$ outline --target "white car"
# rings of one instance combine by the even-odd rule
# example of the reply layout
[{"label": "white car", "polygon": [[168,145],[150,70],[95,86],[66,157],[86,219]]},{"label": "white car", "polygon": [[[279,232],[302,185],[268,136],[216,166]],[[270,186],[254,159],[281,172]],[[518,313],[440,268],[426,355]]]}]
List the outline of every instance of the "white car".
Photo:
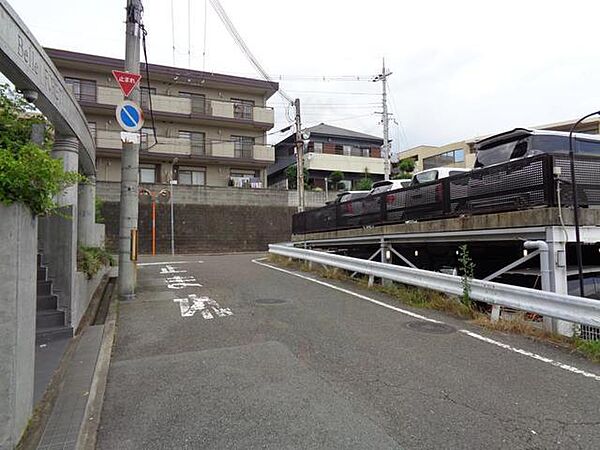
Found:
[{"label": "white car", "polygon": [[411,181],[411,185],[416,185],[430,182],[449,177],[455,175],[463,173],[470,172],[471,169],[460,168],[446,167],[439,167],[425,170],[414,174]]},{"label": "white car", "polygon": [[391,190],[395,190],[407,187],[411,185],[412,179],[393,179],[395,180],[380,181],[373,183],[371,191],[370,190],[369,195],[373,195]]}]

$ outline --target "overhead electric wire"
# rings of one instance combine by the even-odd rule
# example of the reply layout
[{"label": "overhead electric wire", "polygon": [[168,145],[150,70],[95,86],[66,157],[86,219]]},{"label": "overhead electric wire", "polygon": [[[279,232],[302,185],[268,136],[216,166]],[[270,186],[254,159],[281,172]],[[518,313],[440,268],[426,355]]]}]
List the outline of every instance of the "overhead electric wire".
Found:
[{"label": "overhead electric wire", "polygon": [[191,0],[188,0],[188,68],[191,69]]},{"label": "overhead electric wire", "polygon": [[176,59],[175,52],[176,54],[175,39],[175,30],[174,9],[174,0],[171,0],[171,13],[172,43],[172,52],[173,52],[172,56],[173,62],[173,66],[177,65],[176,64]]},{"label": "overhead electric wire", "polygon": [[155,142],[148,148],[151,148],[158,144],[155,122],[152,104],[151,86],[150,77],[147,54],[146,38],[147,32],[143,24],[139,24],[140,28],[142,32],[142,46],[144,55],[146,78],[147,85],[149,104],[150,113],[152,124],[153,134]]},{"label": "overhead electric wire", "polygon": [[[262,66],[250,50],[230,19],[221,4],[219,0],[210,0],[211,4],[219,17],[242,51],[254,67],[262,76],[266,80],[272,82],[274,81],[268,73]],[[279,89],[278,91],[281,96],[291,105],[293,102],[292,98],[286,94],[283,90]]]},{"label": "overhead electric wire", "polygon": [[207,9],[208,0],[205,0],[204,7],[204,29],[203,50],[202,55],[203,67],[203,71],[205,70],[206,60],[207,35],[207,15],[208,7]]}]

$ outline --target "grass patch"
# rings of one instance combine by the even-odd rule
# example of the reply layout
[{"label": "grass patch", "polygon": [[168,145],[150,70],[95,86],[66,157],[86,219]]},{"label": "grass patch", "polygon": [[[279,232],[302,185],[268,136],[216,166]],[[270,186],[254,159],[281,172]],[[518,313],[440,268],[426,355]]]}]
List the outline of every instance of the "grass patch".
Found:
[{"label": "grass patch", "polygon": [[578,337],[568,337],[546,331],[531,320],[527,320],[526,313],[518,313],[509,319],[503,318],[493,323],[489,315],[478,310],[475,305],[470,306],[462,302],[456,297],[449,296],[441,292],[390,282],[385,285],[375,284],[369,288],[367,277],[352,278],[347,271],[314,263],[310,266],[309,262],[296,260],[269,253],[268,260],[273,264],[312,273],[324,278],[341,281],[349,281],[364,289],[371,289],[385,294],[401,303],[413,307],[441,311],[458,318],[470,320],[473,324],[489,330],[509,334],[521,335],[539,341],[554,344],[579,354],[596,363],[600,363],[600,341],[585,340]]},{"label": "grass patch", "polygon": [[77,259],[77,270],[86,274],[87,278],[90,279],[103,267],[108,265],[113,266],[115,263],[114,259],[108,251],[100,247],[90,247],[80,246],[78,250]]},{"label": "grass patch", "polygon": [[600,364],[600,341],[584,340],[579,338],[575,338],[572,343],[577,351],[585,356],[592,361]]},{"label": "grass patch", "polygon": [[[475,308],[460,302],[460,299],[436,291],[404,285],[392,281],[385,285],[374,284],[370,289],[383,293],[404,304],[414,307],[442,311],[462,319],[475,319],[479,314]],[[359,278],[352,278],[347,271],[312,263],[312,270],[309,262],[294,260],[277,255],[269,254],[268,258],[270,262],[282,266],[313,273],[324,278],[340,281],[350,281],[363,288],[369,288],[367,279],[363,277]]]}]

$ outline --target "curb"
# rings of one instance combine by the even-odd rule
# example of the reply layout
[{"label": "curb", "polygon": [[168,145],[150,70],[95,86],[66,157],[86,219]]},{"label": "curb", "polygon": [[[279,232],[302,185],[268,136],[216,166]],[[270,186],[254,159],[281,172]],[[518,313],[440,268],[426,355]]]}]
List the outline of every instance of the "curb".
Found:
[{"label": "curb", "polygon": [[116,324],[118,313],[117,290],[114,289],[110,301],[110,305],[104,326],[103,336],[96,364],[84,415],[81,424],[76,445],[76,449],[88,449],[93,450],[96,446],[97,432],[99,427],[110,363],[113,345],[116,333]]}]

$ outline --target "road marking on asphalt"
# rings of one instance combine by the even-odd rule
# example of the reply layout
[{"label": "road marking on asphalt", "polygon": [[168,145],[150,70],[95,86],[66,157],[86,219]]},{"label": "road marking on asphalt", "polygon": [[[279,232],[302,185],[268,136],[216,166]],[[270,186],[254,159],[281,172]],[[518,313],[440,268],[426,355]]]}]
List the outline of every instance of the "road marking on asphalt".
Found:
[{"label": "road marking on asphalt", "polygon": [[182,289],[186,287],[202,287],[202,284],[197,283],[197,280],[192,276],[183,277],[178,275],[171,277],[167,277],[165,280],[169,289]]},{"label": "road marking on asphalt", "polygon": [[165,265],[167,266],[161,268],[160,274],[168,274],[183,273],[187,273],[187,270],[177,270],[176,268],[169,264]]},{"label": "road marking on asphalt", "polygon": [[233,313],[230,308],[223,308],[214,300],[205,296],[199,297],[195,294],[191,294],[186,298],[175,299],[172,301],[179,303],[181,315],[183,317],[192,317],[197,312],[199,312],[205,320],[213,319],[214,315],[218,317],[225,317],[233,315]]},{"label": "road marking on asphalt", "polygon": [[[459,332],[471,337],[487,343],[533,359],[559,368],[575,374],[578,374],[596,381],[600,381],[600,375],[585,371],[561,362],[521,349],[503,343],[483,336],[465,329],[458,329]],[[401,313],[413,317],[430,322],[444,324],[444,322],[436,320],[399,308],[392,306],[369,297],[334,285],[320,280],[291,271],[264,263],[259,261],[265,260],[266,258],[252,260],[253,263],[319,284],[370,302]]]},{"label": "road marking on asphalt", "polygon": [[600,381],[600,375],[588,372],[577,368],[528,351],[508,345],[492,339],[464,329],[461,329],[457,331],[479,340],[511,351],[537,360],[554,366],[573,373],[579,374],[585,377]]},{"label": "road marking on asphalt", "polygon": [[442,324],[443,322],[423,316],[419,314],[393,306],[358,293],[336,286],[332,284],[315,279],[310,277],[267,264],[263,263],[258,260],[252,260],[253,263],[286,273],[303,279],[308,280],[339,291],[359,298],[389,309],[399,312],[408,316],[434,323]]},{"label": "road marking on asphalt", "polygon": [[141,263],[137,263],[137,266],[152,266],[156,265],[177,264],[201,264],[205,262],[203,261],[171,261],[169,262],[155,262]]}]

